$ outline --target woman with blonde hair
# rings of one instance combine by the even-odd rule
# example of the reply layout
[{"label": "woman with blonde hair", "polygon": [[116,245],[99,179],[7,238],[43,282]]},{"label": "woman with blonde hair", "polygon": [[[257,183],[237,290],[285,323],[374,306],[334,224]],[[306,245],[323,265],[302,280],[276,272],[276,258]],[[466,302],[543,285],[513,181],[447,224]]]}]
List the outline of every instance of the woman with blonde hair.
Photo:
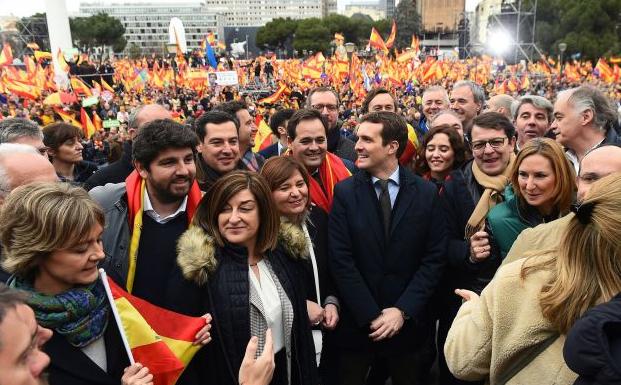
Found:
[{"label": "woman with blonde hair", "polygon": [[490,239],[497,245],[502,259],[506,256],[515,240],[524,229],[557,219],[568,214],[576,193],[575,176],[573,168],[565,156],[562,147],[553,140],[548,138],[535,138],[526,143],[517,155],[511,174],[511,185],[514,195],[491,209],[487,217],[487,221]]},{"label": "woman with blonde hair", "polygon": [[208,312],[213,316],[212,327],[213,340],[204,350],[204,384],[238,385],[238,371],[242,363],[245,348],[251,336],[259,337],[259,351],[263,350],[268,327],[272,332],[275,357],[275,370],[271,385],[318,385],[317,373],[306,305],[305,273],[300,259],[306,255],[304,240],[283,234],[278,212],[272,200],[271,192],[263,177],[253,172],[233,171],[215,182],[199,205],[190,227],[179,240],[177,262],[180,269],[181,279],[171,286],[171,299],[183,297],[182,313],[199,315]]},{"label": "woman with blonde hair", "polygon": [[571,208],[575,213],[564,233],[558,249],[507,264],[499,269],[495,277],[479,296],[467,290],[456,290],[466,301],[461,307],[449,332],[444,348],[450,370],[458,378],[469,381],[484,380],[493,385],[498,384],[573,384],[577,376],[566,366],[562,352],[566,333],[586,311],[598,304],[608,301],[621,291],[621,174],[613,174],[595,183],[582,203]]},{"label": "woman with blonde hair", "polygon": [[104,223],[104,213],[83,189],[60,183],[32,183],[13,190],[4,203],[0,215],[0,239],[3,249],[2,267],[12,275],[7,285],[27,293],[26,303],[33,309],[38,324],[54,331],[53,337],[44,345],[44,351],[50,356],[49,381],[52,385],[73,385],[152,384],[152,376],[147,368],[137,363],[130,366],[102,284],[99,278],[97,265],[104,257],[101,239]]}]

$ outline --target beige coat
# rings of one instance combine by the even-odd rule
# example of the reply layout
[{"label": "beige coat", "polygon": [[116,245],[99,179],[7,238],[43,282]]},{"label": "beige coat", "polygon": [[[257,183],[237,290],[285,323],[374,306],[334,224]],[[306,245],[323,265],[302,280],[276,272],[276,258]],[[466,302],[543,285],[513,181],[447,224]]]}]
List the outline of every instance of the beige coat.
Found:
[{"label": "beige coat", "polygon": [[[523,281],[520,277],[521,267],[526,260],[522,259],[500,268],[492,281],[483,291],[481,297],[467,302],[462,305],[449,331],[444,348],[447,363],[450,370],[457,378],[470,381],[483,380],[492,385],[497,384],[499,376],[506,371],[507,367],[526,354],[530,348],[540,343],[554,333],[552,326],[542,315],[538,297],[542,287],[549,277],[549,272],[542,271],[530,274]],[[566,336],[560,336],[557,340],[507,383],[509,385],[571,385],[577,377],[564,363],[562,351]],[[533,257],[537,260],[544,257]]]},{"label": "beige coat", "polygon": [[558,246],[562,236],[570,221],[574,216],[573,212],[563,217],[548,223],[544,223],[534,227],[523,230],[516,239],[507,255],[503,261],[504,265],[533,254],[537,251],[542,251],[556,249]]}]

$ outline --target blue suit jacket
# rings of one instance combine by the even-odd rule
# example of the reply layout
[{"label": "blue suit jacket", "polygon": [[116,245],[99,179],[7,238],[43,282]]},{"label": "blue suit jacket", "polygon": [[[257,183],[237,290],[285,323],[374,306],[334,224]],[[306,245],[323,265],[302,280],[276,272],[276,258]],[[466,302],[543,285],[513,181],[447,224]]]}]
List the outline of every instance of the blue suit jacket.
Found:
[{"label": "blue suit jacket", "polygon": [[[352,177],[339,183],[335,188],[333,205],[329,220],[329,262],[341,303],[341,319],[336,331],[336,343],[346,349],[386,349],[392,352],[411,351],[417,339],[422,338],[423,326],[428,320],[428,304],[440,280],[445,263],[446,237],[446,222],[444,205],[435,186],[401,167],[400,172],[400,188],[393,208],[389,239],[385,238],[380,204],[368,173],[362,170]],[[409,316],[399,334],[390,339],[377,343],[372,342],[368,336],[370,323],[381,314],[381,309],[397,307]]]},{"label": "blue suit jacket", "polygon": [[259,154],[263,156],[266,160],[274,156],[278,156],[279,155],[278,150],[278,143],[275,143],[271,145],[260,151],[259,150]]}]

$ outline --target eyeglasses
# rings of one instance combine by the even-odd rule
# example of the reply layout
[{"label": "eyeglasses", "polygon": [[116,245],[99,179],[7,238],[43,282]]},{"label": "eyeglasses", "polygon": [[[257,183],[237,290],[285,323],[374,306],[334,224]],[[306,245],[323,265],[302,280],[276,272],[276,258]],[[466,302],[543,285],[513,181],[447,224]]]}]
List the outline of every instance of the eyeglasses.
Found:
[{"label": "eyeglasses", "polygon": [[492,149],[496,150],[500,148],[505,144],[505,140],[509,138],[506,137],[497,137],[499,138],[494,138],[486,140],[476,141],[472,142],[471,147],[474,153],[475,152],[483,152],[486,147],[488,143],[490,145]]},{"label": "eyeglasses", "polygon": [[338,106],[333,104],[325,104],[327,105],[322,104],[318,104],[316,105],[311,105],[312,109],[322,112],[320,111],[323,111],[325,107],[329,112],[333,112],[337,110]]}]

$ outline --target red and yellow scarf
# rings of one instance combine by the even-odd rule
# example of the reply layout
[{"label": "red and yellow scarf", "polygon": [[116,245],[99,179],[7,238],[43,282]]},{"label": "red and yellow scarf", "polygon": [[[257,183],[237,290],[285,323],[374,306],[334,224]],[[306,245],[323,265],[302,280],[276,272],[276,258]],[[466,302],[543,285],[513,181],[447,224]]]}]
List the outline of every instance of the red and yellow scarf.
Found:
[{"label": "red and yellow scarf", "polygon": [[328,213],[330,212],[333,200],[333,191],[336,184],[341,181],[351,176],[351,172],[347,168],[339,157],[329,152],[326,152],[326,158],[319,167],[319,176],[325,191],[317,181],[311,177],[309,182],[311,201],[323,209]]},{"label": "red and yellow scarf", "polygon": [[[128,293],[132,292],[136,269],[138,249],[141,233],[143,220],[143,206],[146,182],[135,169],[126,179],[126,187],[128,202],[128,219],[131,236],[129,252],[129,267],[126,285]],[[198,184],[194,181],[189,191],[186,209],[186,213],[188,217],[188,223],[190,223],[198,205],[202,197]]]}]

